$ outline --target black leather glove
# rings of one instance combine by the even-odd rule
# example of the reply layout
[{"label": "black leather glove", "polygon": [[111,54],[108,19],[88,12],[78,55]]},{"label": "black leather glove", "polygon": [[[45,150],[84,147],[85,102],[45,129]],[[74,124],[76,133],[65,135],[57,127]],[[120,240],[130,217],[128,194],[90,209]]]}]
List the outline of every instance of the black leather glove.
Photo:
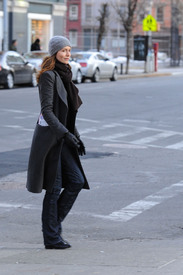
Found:
[{"label": "black leather glove", "polygon": [[69,132],[67,132],[64,137],[65,141],[67,145],[73,148],[75,148],[79,149],[80,145],[79,146],[79,141],[76,137],[76,136]]},{"label": "black leather glove", "polygon": [[82,155],[86,155],[85,147],[84,144],[80,138],[77,138],[79,142],[79,146],[78,151],[79,155],[84,156]]}]

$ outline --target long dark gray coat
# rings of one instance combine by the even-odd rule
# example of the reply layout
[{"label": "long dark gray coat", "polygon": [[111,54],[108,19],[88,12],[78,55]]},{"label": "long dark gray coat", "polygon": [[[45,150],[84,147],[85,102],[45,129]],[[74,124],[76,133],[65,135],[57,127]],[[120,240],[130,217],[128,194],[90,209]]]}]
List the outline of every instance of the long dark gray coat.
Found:
[{"label": "long dark gray coat", "polygon": [[[51,192],[56,176],[57,168],[59,157],[62,151],[63,139],[64,134],[69,131],[66,128],[66,124],[68,108],[67,97],[67,93],[60,77],[57,72],[53,71],[45,71],[41,76],[39,82],[39,91],[41,106],[41,112],[44,118],[49,126],[42,126],[38,124],[36,125],[33,137],[30,154],[28,167],[27,180],[27,186],[28,191],[35,193],[40,193],[44,189]],[[81,164],[77,150],[74,150],[73,154],[74,154],[76,161],[80,167],[82,172],[85,179],[85,183],[83,188],[89,189],[89,186],[83,170]],[[65,187],[67,183],[63,182],[63,187]]]}]

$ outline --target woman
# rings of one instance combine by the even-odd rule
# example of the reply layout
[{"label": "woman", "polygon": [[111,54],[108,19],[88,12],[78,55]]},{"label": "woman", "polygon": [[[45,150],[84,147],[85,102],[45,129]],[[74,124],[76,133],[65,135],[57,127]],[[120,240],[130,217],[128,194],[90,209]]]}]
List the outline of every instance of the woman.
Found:
[{"label": "woman", "polygon": [[49,56],[44,59],[42,65],[41,70],[37,78],[38,82],[41,108],[41,112],[38,119],[33,138],[29,160],[27,180],[27,190],[34,193],[40,193],[44,188],[46,191],[43,202],[42,217],[42,227],[44,243],[46,249],[62,249],[69,248],[71,245],[61,237],[62,230],[61,224],[69,212],[82,188],[89,189],[87,181],[79,159],[79,155],[85,155],[85,148],[83,143],[80,139],[79,134],[75,126],[76,114],[82,102],[79,96],[77,87],[73,84],[71,68],[69,64],[69,60],[71,55],[71,45],[69,40],[62,36],[54,36],[49,43]]}]

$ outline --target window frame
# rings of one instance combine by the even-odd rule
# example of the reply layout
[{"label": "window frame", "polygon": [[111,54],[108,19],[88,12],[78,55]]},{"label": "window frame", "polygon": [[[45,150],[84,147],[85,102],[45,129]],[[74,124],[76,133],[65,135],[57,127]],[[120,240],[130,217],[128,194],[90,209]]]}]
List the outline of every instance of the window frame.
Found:
[{"label": "window frame", "polygon": [[78,5],[76,4],[71,4],[69,7],[69,20],[72,21],[77,21],[79,16],[78,11],[79,13]]},{"label": "window frame", "polygon": [[77,47],[78,45],[78,31],[76,30],[69,30],[69,39],[71,43],[72,47]]},{"label": "window frame", "polygon": [[158,6],[156,9],[156,18],[158,22],[164,22],[164,7],[162,6]]}]

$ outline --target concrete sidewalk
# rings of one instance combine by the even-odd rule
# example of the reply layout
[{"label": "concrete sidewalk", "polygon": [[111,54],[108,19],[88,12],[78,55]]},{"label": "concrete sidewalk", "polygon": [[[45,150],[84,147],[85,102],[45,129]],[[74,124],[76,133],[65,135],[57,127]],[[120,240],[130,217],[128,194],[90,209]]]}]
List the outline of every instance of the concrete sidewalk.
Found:
[{"label": "concrete sidewalk", "polygon": [[166,76],[179,75],[183,75],[183,67],[171,67],[159,68],[157,72],[147,72],[149,73],[144,72],[144,69],[140,68],[133,68],[133,67],[129,69],[129,73],[127,76],[125,73],[121,74],[118,75],[118,79],[138,78],[145,77],[151,77]]},{"label": "concrete sidewalk", "polygon": [[96,274],[101,275],[134,275],[139,274],[146,275],[150,274],[155,275],[181,275],[183,268],[183,240],[127,240],[111,241],[107,242],[83,240],[76,240],[74,237],[70,240],[72,244],[72,248],[65,250],[45,250],[42,244],[14,243],[7,243],[1,244],[0,255],[0,275],[18,275],[22,274],[27,275],[40,275],[44,274],[51,275],[92,275]]}]

